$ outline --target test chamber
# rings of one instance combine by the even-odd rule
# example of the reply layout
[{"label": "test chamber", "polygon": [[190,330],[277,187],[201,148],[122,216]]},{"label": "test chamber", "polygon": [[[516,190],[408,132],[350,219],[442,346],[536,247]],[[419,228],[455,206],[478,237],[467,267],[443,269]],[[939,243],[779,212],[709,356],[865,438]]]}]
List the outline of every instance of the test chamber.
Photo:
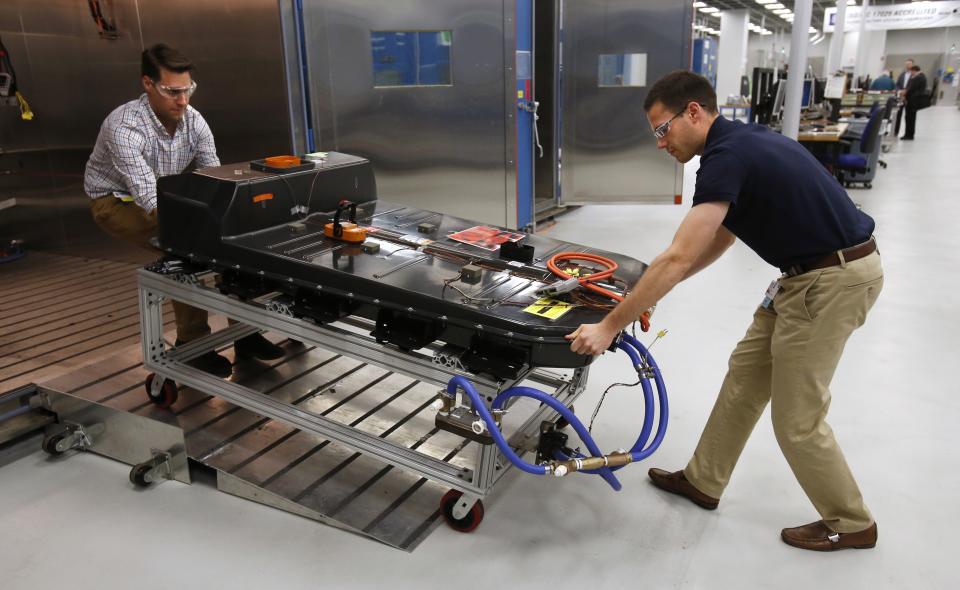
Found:
[{"label": "test chamber", "polygon": [[671,70],[689,68],[692,13],[690,5],[662,0],[640,3],[623,0],[597,0],[588,2],[512,0],[498,4],[476,0],[376,0],[360,3],[333,0],[281,5],[294,151],[333,150],[361,155],[372,162],[383,194],[396,202],[510,228],[533,229],[536,219],[564,205],[594,202],[674,202],[680,198],[683,167],[657,150],[641,107],[650,84]]}]

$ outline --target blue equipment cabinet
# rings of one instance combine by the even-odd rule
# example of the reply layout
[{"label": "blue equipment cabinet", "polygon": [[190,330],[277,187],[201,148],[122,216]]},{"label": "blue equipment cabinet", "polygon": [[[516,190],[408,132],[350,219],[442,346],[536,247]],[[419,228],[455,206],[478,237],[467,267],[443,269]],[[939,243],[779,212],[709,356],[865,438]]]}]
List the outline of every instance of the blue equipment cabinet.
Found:
[{"label": "blue equipment cabinet", "polygon": [[712,86],[716,87],[716,80],[718,49],[718,41],[707,38],[694,39],[693,52],[693,71],[698,74],[702,75],[708,79]]},{"label": "blue equipment cabinet", "polygon": [[517,227],[521,229],[533,226],[534,185],[534,131],[536,106],[534,97],[533,60],[533,0],[516,0],[516,90],[517,94],[516,123]]}]

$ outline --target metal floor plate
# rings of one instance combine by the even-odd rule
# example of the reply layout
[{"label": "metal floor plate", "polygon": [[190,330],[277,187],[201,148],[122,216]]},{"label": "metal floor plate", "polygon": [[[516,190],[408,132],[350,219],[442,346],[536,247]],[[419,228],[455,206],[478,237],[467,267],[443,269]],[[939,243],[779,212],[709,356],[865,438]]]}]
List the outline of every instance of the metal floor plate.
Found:
[{"label": "metal floor plate", "polygon": [[[143,384],[147,374],[141,365],[139,348],[133,347],[101,362],[39,384],[44,387],[77,396],[115,408],[177,425],[184,430],[188,457],[217,470],[219,489],[368,536],[392,546],[411,552],[442,520],[437,507],[446,488],[333,443],[188,388],[181,388],[177,403],[169,410],[160,410],[147,400]],[[462,467],[473,468],[474,443],[435,428],[431,403],[437,392],[436,387],[329,352],[281,341],[289,353],[284,359],[268,362],[246,361],[236,365],[233,380],[281,400]],[[231,358],[231,346],[221,352]]]},{"label": "metal floor plate", "polygon": [[[178,402],[171,410],[160,410],[147,400],[143,384],[148,372],[141,365],[135,264],[32,251],[24,259],[0,267],[0,392],[31,383],[181,427],[185,434],[188,456],[217,470],[219,489],[361,534],[410,552],[443,520],[437,506],[447,488],[323,439],[190,389],[181,389]],[[435,411],[429,408],[437,387],[323,350],[282,342],[288,353],[284,359],[267,363],[252,361],[235,365],[233,380],[310,411],[465,468],[474,469],[477,445],[434,427]],[[173,340],[173,316],[167,303],[165,315],[168,342]],[[215,330],[227,325],[223,317],[213,316],[210,323]],[[509,420],[523,420],[522,412],[508,416]],[[230,346],[221,353],[232,359],[233,350]]]},{"label": "metal floor plate", "polygon": [[[110,356],[139,342],[139,321],[136,276],[137,264],[30,251],[27,256],[15,262],[0,265],[0,391],[6,391],[76,369]],[[168,312],[169,324],[173,324],[173,316]]]}]

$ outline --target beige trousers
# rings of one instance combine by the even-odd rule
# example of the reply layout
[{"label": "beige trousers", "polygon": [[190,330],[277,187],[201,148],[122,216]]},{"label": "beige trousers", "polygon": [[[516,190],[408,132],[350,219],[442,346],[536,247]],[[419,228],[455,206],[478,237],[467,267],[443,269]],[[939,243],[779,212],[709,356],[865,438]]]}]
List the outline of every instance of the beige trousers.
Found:
[{"label": "beige trousers", "polygon": [[842,533],[861,531],[874,522],[826,419],[831,399],[829,386],[849,335],[861,326],[883,287],[883,274],[878,251],[859,260],[781,280],[781,286],[771,309],[757,308],[751,326],[730,357],[728,370],[715,404],[693,456],[683,473],[701,492],[720,499],[747,440],[763,410],[770,401],[775,438],[798,481],[829,529]]},{"label": "beige trousers", "polygon": [[[110,195],[91,200],[90,206],[93,217],[98,226],[111,236],[156,253],[163,253],[148,241],[157,234],[156,208],[149,214],[142,208],[134,203],[126,203]],[[177,339],[185,343],[210,334],[207,311],[193,307],[178,301],[172,301],[177,329]]]}]

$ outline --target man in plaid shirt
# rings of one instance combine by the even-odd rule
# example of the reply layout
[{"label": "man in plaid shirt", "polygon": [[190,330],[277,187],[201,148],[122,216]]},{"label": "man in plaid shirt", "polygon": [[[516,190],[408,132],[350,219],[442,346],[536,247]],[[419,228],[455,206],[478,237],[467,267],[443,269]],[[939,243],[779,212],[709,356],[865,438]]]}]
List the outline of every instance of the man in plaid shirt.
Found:
[{"label": "man in plaid shirt", "polygon": [[[209,127],[198,111],[188,104],[197,86],[191,75],[193,64],[180,52],[164,44],[157,44],[142,52],[141,72],[144,95],[113,110],[102,125],[94,149],[86,165],[84,189],[91,198],[90,205],[95,222],[110,235],[155,252],[157,248],[150,241],[157,233],[157,206],[156,179],[161,176],[181,173],[194,161],[198,167],[219,166],[214,139]],[[174,300],[178,345],[210,334],[206,312]],[[258,333],[235,342],[237,356],[253,356],[263,359],[274,359],[283,356],[283,350]],[[233,370],[230,361],[213,350],[194,361],[195,366],[220,376],[229,376]]]}]

